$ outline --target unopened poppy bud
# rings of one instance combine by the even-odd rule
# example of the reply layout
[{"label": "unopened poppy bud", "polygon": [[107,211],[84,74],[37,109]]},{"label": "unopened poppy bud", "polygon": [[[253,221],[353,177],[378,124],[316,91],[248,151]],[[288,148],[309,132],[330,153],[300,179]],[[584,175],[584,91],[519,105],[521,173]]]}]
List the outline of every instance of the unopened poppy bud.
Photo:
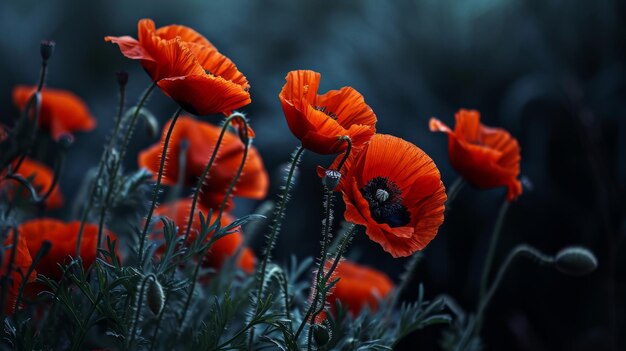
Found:
[{"label": "unopened poppy bud", "polygon": [[334,190],[337,186],[338,185],[341,178],[341,174],[339,171],[333,170],[326,170],[323,179],[323,185],[329,189]]},{"label": "unopened poppy bud", "polygon": [[51,57],[54,52],[55,47],[55,43],[54,41],[44,40],[45,41],[41,41],[40,47],[40,51],[42,59],[46,61]]},{"label": "unopened poppy bud", "polygon": [[146,295],[147,299],[147,304],[150,310],[156,315],[160,313],[164,306],[164,299],[165,301],[163,289],[161,285],[156,278],[151,280],[148,286]]},{"label": "unopened poppy bud", "polygon": [[582,276],[590,273],[596,269],[598,264],[597,259],[591,251],[583,247],[568,247],[563,249],[556,255],[555,260],[556,268],[561,272],[568,275],[577,276]]},{"label": "unopened poppy bud", "polygon": [[121,71],[116,73],[117,79],[118,84],[123,87],[126,86],[129,77],[128,72],[124,71]]},{"label": "unopened poppy bud", "polygon": [[330,334],[328,330],[324,325],[319,325],[317,324],[313,326],[313,335],[316,342],[318,346],[323,346],[327,344],[330,340]]},{"label": "unopened poppy bud", "polygon": [[64,148],[66,149],[70,147],[73,143],[74,142],[74,138],[73,135],[69,134],[65,133],[67,134],[62,134],[58,141],[59,145]]}]

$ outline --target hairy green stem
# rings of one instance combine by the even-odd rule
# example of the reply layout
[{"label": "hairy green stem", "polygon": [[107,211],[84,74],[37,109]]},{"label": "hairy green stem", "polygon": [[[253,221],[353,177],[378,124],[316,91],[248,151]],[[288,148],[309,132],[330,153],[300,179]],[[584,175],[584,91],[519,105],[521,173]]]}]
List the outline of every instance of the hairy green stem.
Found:
[{"label": "hairy green stem", "polygon": [[508,208],[510,203],[505,199],[500,209],[493,232],[490,239],[490,242],[486,258],[484,264],[481,278],[480,283],[479,296],[479,300],[482,300],[485,294],[492,263],[496,249],[499,237],[501,232]]},{"label": "hairy green stem", "polygon": [[140,244],[138,253],[140,266],[143,266],[144,258],[144,248],[153,213],[156,207],[159,193],[167,156],[167,152],[171,136],[177,121],[183,109],[179,107],[174,114],[170,124],[164,141],[158,173],[153,193],[151,205],[145,221],[145,225],[140,238]]},{"label": "hairy green stem", "polygon": [[145,291],[146,284],[152,280],[152,281],[156,280],[156,276],[149,274],[143,279],[139,293],[136,307],[135,316],[133,320],[132,327],[132,332],[127,344],[126,349],[130,349],[134,340],[136,336],[137,328],[138,323],[139,325],[139,319],[143,303],[143,299]]}]

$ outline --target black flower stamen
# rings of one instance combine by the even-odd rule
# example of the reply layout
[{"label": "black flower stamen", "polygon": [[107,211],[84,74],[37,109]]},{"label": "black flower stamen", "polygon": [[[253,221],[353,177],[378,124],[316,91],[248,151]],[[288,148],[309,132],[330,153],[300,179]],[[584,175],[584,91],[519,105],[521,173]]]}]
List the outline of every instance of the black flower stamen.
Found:
[{"label": "black flower stamen", "polygon": [[377,177],[372,179],[360,190],[363,196],[368,202],[372,218],[379,223],[385,223],[392,227],[399,227],[408,224],[410,220],[410,215],[407,209],[402,205],[402,194],[396,183],[384,177]]},{"label": "black flower stamen", "polygon": [[314,106],[315,109],[325,114],[332,119],[337,120],[337,115],[329,111],[328,111],[326,106]]}]

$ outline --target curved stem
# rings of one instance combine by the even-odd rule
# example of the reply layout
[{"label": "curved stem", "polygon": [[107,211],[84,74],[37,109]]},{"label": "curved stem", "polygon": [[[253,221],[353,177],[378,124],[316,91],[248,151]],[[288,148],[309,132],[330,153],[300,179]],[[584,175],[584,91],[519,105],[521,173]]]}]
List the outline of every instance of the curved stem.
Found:
[{"label": "curved stem", "polygon": [[522,255],[526,255],[537,260],[538,263],[543,264],[553,264],[556,259],[552,256],[546,255],[533,247],[525,244],[521,244],[514,248],[508,255],[500,267],[494,281],[484,297],[480,301],[477,313],[475,330],[475,334],[479,334],[481,329],[485,311],[498,288],[504,276],[514,259]]},{"label": "curved stem", "polygon": [[11,228],[13,235],[12,240],[13,238],[11,253],[8,260],[5,274],[3,274],[1,278],[0,297],[0,306],[3,306],[0,309],[0,320],[4,320],[4,309],[6,297],[7,287],[10,281],[14,263],[16,257],[19,240],[19,234],[18,230],[14,227]]},{"label": "curved stem", "polygon": [[[266,276],[267,265],[270,259],[272,250],[275,244],[280,228],[283,219],[285,215],[285,208],[289,198],[289,194],[293,184],[293,179],[298,165],[305,149],[301,146],[298,146],[294,152],[286,180],[286,183],[279,199],[278,204],[273,214],[274,220],[271,231],[267,239],[266,245],[264,249],[263,256],[257,274],[259,282],[256,294],[256,301],[254,311],[255,316],[256,314],[262,297]],[[254,336],[254,328],[252,328],[250,333],[249,342],[249,349],[251,349]]]},{"label": "curved stem", "polygon": [[458,177],[448,190],[447,193],[446,207],[450,205],[454,200],[460,192],[466,183],[462,177]]},{"label": "curved stem", "polygon": [[[204,181],[208,174],[216,158],[224,136],[229,125],[235,119],[239,119],[244,122],[247,129],[247,123],[241,113],[234,113],[224,121],[222,129],[216,143],[211,157],[205,167],[202,174],[198,180],[195,188],[190,209],[189,217],[184,236],[183,237],[183,244],[186,244],[189,237],[195,213],[195,209],[197,205],[197,201]],[[246,135],[247,137],[247,130]]]},{"label": "curved stem", "polygon": [[63,148],[59,154],[59,156],[56,161],[54,170],[53,175],[53,180],[50,186],[46,192],[39,200],[40,203],[44,203],[51,195],[57,185],[60,178],[60,174],[64,164],[65,160],[65,148]]},{"label": "curved stem", "polygon": [[490,239],[490,242],[486,258],[484,264],[480,284],[479,297],[481,301],[484,296],[491,267],[501,230],[503,226],[504,220],[510,203],[506,199],[502,205],[499,212],[494,229]]},{"label": "curved stem", "polygon": [[[249,150],[250,142],[248,134],[248,124],[243,115],[238,114],[234,114],[227,119],[223,129],[224,132],[229,122],[236,118],[240,118],[242,122],[244,150],[241,162],[233,180],[232,180],[221,205],[215,223],[220,223],[220,220],[228,200],[242,173],[246,163]],[[196,264],[191,282],[191,286],[179,321],[179,330],[183,324],[190,305],[200,268],[201,267],[206,255],[213,243],[221,238],[223,236],[217,237],[217,233],[218,229],[216,229],[206,246],[201,252],[200,257]]]},{"label": "curved stem", "polygon": [[389,305],[389,309],[391,310],[396,307],[400,300],[400,299],[405,292],[411,281],[415,278],[419,264],[423,257],[422,251],[416,251],[411,257],[404,273],[401,278],[401,282],[395,290],[392,301]]},{"label": "curved stem", "polygon": [[343,167],[343,166],[349,157],[351,153],[352,147],[352,142],[349,136],[343,136],[339,138],[341,139],[340,140],[344,141],[348,144],[345,152],[343,157],[338,165],[337,170],[339,173]]},{"label": "curved stem", "polygon": [[127,345],[126,349],[130,349],[135,338],[137,330],[137,326],[139,322],[139,316],[142,308],[143,302],[143,298],[145,291],[146,283],[152,280],[156,280],[156,278],[153,274],[149,274],[143,279],[138,298],[135,315],[133,322],[132,333]]},{"label": "curved stem", "polygon": [[[81,217],[81,221],[77,237],[77,241],[75,253],[75,257],[80,257],[80,250],[84,228],[88,216],[98,188],[97,184],[99,179],[102,177],[106,163],[108,159],[108,155],[113,144],[112,142],[108,148],[104,151],[100,161],[97,175],[91,187],[91,190]],[[153,82],[147,90],[145,91],[136,108],[129,127],[126,133],[126,136],[130,134],[141,109],[156,86],[156,82]],[[111,140],[115,140],[115,135],[113,135]],[[125,144],[127,143],[128,137],[125,138]],[[119,128],[121,121],[116,127]],[[115,173],[118,171],[116,166]],[[114,178],[113,173],[110,177]],[[121,163],[122,156],[119,163]]]},{"label": "curved stem", "polygon": [[[155,210],[157,202],[165,165],[170,139],[177,121],[183,109],[179,107],[174,114],[170,124],[164,141],[158,173],[155,186],[153,192],[152,200],[150,208],[146,218],[144,227],[140,239],[140,245],[138,253],[140,266],[143,266],[144,248],[148,231],[154,210]],[[97,243],[101,243],[99,239]]]},{"label": "curved stem", "polygon": [[166,309],[168,305],[168,301],[170,296],[170,294],[166,294],[165,301],[162,309],[161,310],[157,319],[153,335],[151,339],[150,351],[154,350],[155,343],[156,341],[160,326],[161,323]]}]

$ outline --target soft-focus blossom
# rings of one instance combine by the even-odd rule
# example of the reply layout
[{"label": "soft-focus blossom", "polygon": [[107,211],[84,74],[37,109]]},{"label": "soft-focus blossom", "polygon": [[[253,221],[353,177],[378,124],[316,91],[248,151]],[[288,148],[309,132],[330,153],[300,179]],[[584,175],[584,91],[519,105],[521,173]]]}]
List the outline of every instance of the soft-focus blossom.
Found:
[{"label": "soft-focus blossom", "polygon": [[[5,314],[13,314],[16,306],[16,299],[18,295],[21,284],[22,285],[23,279],[32,263],[32,259],[27,246],[26,239],[19,235],[18,234],[17,249],[15,253],[15,257],[11,271],[10,278],[7,282],[5,300],[3,308]],[[13,245],[14,237],[12,233],[4,240],[4,254],[2,264],[0,271],[0,276],[6,276],[8,272],[9,266],[10,258],[14,249]],[[27,280],[31,282],[35,280],[37,275],[37,271],[33,271]]]},{"label": "soft-focus blossom", "polygon": [[[347,260],[343,260],[337,266],[332,276],[339,279],[332,292],[327,298],[327,303],[333,312],[334,311],[337,299],[355,317],[366,307],[375,312],[378,307],[378,300],[385,298],[393,289],[394,285],[390,278],[384,273],[375,269],[354,263]],[[332,262],[327,262],[325,268],[329,269]]]},{"label": "soft-focus blossom", "polygon": [[[96,120],[91,114],[86,104],[77,96],[73,93],[68,91],[48,88],[44,88],[41,93],[41,106],[39,120],[39,127],[49,131],[53,139],[59,141],[63,135],[71,135],[75,132],[94,130],[96,124]],[[20,110],[24,110],[30,98],[37,89],[33,86],[26,86],[18,85],[13,90],[13,102]]]},{"label": "soft-focus blossom", "polygon": [[[256,265],[256,258],[252,250],[244,246],[244,238],[240,231],[236,231],[214,242],[211,247],[205,258],[204,264],[208,267],[219,269],[222,267],[226,260],[236,254],[241,249],[237,262],[238,266],[247,273],[252,273]],[[155,215],[160,216],[164,216],[173,220],[178,228],[178,235],[183,236],[187,227],[191,206],[191,199],[183,199],[172,203],[163,204],[155,210]],[[206,218],[208,211],[200,206],[195,209],[194,218],[188,240],[190,242],[194,241],[201,230],[199,216],[200,211]],[[232,223],[233,219],[229,214],[223,214],[220,225],[223,227]],[[218,214],[215,210],[207,221],[212,224],[216,219]],[[213,234],[209,232],[207,239]],[[156,228],[163,228],[160,224]]]},{"label": "soft-focus blossom", "polygon": [[[408,256],[424,248],[435,237],[444,218],[444,204],[447,197],[438,169],[430,157],[419,148],[412,144],[399,138],[387,135],[377,134],[364,147],[361,152],[351,155],[342,170],[342,176],[337,189],[342,192],[346,208],[344,216],[347,221],[366,226],[366,232],[370,239],[378,243],[394,257]],[[335,169],[341,157],[341,154],[330,168]],[[323,177],[323,169],[317,172]]]},{"label": "soft-focus blossom", "polygon": [[359,148],[371,138],[376,132],[375,126],[377,119],[373,111],[365,102],[363,96],[351,87],[344,87],[338,90],[333,90],[318,96],[318,90],[320,82],[320,73],[306,70],[290,71],[286,77],[286,82],[279,96],[288,125],[291,131],[302,143],[303,147],[319,154],[335,154],[344,151],[347,147],[346,143],[338,138],[342,136],[350,136],[354,148]]},{"label": "soft-focus blossom", "polygon": [[[61,278],[62,272],[58,264],[68,265],[75,256],[77,240],[80,226],[80,221],[74,221],[67,223],[60,220],[49,218],[41,218],[28,221],[21,224],[18,229],[21,237],[26,238],[28,249],[33,257],[37,254],[44,240],[50,241],[51,245],[50,249],[47,255],[43,256],[37,267],[39,273],[49,278],[57,280]],[[96,249],[98,233],[98,225],[87,223],[84,227],[80,253],[85,268],[90,266],[95,262],[96,256]],[[108,236],[115,241],[115,236],[107,230],[104,230],[103,237],[105,243]]]},{"label": "soft-focus blossom", "polygon": [[520,171],[520,148],[518,142],[505,129],[488,127],[480,123],[480,115],[479,111],[460,109],[455,116],[456,123],[454,131],[437,119],[431,117],[430,124],[431,131],[444,132],[448,134],[448,151],[451,164],[459,174],[471,184],[479,188],[491,188],[503,186],[508,187],[507,198],[510,202],[522,194],[522,186],[518,178]]},{"label": "soft-focus blossom", "polygon": [[[53,171],[45,165],[29,158],[25,158],[18,170],[17,174],[30,181],[32,185],[37,192],[37,195],[41,197],[48,191],[53,182]],[[57,184],[46,201],[45,202],[46,207],[50,209],[55,209],[61,207],[64,200],[58,184]],[[10,180],[0,180],[0,190],[8,189],[9,197],[12,197],[20,189],[25,196],[30,196],[29,192],[22,185]],[[12,163],[15,167],[16,162]]]},{"label": "soft-focus blossom", "polygon": [[[162,182],[167,185],[175,185],[178,181],[180,170],[180,153],[181,143],[186,142],[184,179],[183,184],[189,186],[195,186],[213,152],[222,128],[200,121],[188,116],[180,116],[171,136],[167,151],[167,160]],[[244,145],[235,133],[227,131],[220,145],[217,157],[204,183],[200,198],[205,207],[217,209],[222,202],[229,186],[234,178],[242,160],[244,149]],[[260,200],[266,196],[269,184],[269,178],[260,155],[254,147],[250,147],[243,171],[231,195]],[[153,145],[139,154],[138,162],[140,167],[144,167],[156,174],[158,170],[165,137],[170,121],[164,126],[161,141]],[[232,201],[228,200],[228,208],[232,208]]]},{"label": "soft-focus blossom", "polygon": [[223,55],[204,37],[191,28],[180,25],[169,25],[157,29],[151,19],[141,19],[138,24],[138,40],[129,36],[114,37],[109,35],[104,39],[118,45],[123,55],[131,59],[137,59],[152,78],[165,93],[187,110],[193,113],[203,115],[219,113],[229,114],[233,110],[251,103],[248,81],[229,58]]}]

